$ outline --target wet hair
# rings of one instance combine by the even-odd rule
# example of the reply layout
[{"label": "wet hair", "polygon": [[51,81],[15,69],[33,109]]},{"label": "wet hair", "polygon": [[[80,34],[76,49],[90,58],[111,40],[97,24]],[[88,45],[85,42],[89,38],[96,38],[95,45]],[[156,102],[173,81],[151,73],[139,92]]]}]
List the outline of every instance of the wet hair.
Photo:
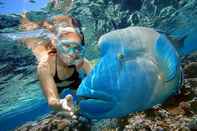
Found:
[{"label": "wet hair", "polygon": [[79,28],[79,32],[81,36],[82,40],[81,41],[82,43],[80,44],[85,45],[84,35],[82,31],[82,30],[81,26],[82,28],[80,21],[78,19],[71,17],[72,20],[72,24]]},{"label": "wet hair", "polygon": [[78,28],[79,30],[80,35],[81,39],[81,44],[84,45],[85,45],[84,39],[84,35],[82,31],[81,24],[79,20],[71,16],[64,16],[60,15],[62,16],[57,16],[53,17],[51,23],[54,25],[58,24],[63,23],[67,26],[75,28]]}]

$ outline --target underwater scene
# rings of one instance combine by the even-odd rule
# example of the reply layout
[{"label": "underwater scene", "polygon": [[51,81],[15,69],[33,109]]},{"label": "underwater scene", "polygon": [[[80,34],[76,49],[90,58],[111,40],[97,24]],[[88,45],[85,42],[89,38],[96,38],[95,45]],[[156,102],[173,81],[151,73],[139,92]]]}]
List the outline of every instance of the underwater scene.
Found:
[{"label": "underwater scene", "polygon": [[197,0],[0,0],[0,131],[84,131],[183,131],[193,131],[197,130]]}]

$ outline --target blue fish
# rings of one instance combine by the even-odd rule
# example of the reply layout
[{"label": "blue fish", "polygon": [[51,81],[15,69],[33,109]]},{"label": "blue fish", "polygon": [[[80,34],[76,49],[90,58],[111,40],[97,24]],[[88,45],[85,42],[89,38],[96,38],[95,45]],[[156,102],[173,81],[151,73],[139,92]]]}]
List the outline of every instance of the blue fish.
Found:
[{"label": "blue fish", "polygon": [[197,39],[194,34],[192,37],[186,37],[182,44],[177,46],[177,42],[173,44],[166,35],[158,32],[151,28],[139,27],[128,27],[128,28],[112,31],[102,36],[99,40],[99,45],[101,57],[98,63],[88,76],[83,80],[77,91],[77,95],[80,99],[79,103],[81,114],[91,119],[99,119],[106,118],[121,117],[133,112],[142,111],[162,102],[171,95],[176,93],[181,87],[183,77],[180,62],[181,64],[181,57],[197,50],[197,44],[194,43]]}]

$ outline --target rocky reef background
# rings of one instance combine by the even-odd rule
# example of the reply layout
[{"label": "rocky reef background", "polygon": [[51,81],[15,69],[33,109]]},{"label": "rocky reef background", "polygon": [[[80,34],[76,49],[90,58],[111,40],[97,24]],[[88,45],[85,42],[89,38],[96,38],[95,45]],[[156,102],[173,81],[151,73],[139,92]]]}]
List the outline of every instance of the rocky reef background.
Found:
[{"label": "rocky reef background", "polygon": [[138,26],[153,27],[163,32],[173,35],[177,37],[181,37],[189,33],[192,28],[190,27],[195,27],[196,23],[197,23],[196,19],[197,15],[196,16],[197,7],[196,9],[197,1],[193,0],[169,0],[171,1],[165,0],[75,0],[72,8],[68,13],[74,16],[80,20],[84,28],[85,37],[90,49],[89,54],[96,54],[94,55],[87,55],[90,59],[97,56],[95,48],[96,43],[100,36],[105,33],[117,29],[124,28],[130,26]]},{"label": "rocky reef background", "polygon": [[[91,60],[99,58],[99,53],[96,45],[99,38],[104,33],[117,29],[124,28],[130,26],[143,26],[156,28],[158,30],[177,37],[182,37],[188,34],[192,29],[196,28],[197,22],[197,0],[114,0],[75,0],[72,5],[72,8],[68,9],[68,14],[73,16],[79,19],[82,25],[86,43],[86,57]],[[50,114],[46,117],[29,123],[15,129],[16,130],[69,130],[151,130],[197,130],[197,55],[194,54],[185,58],[182,65],[184,70],[184,84],[179,94],[170,98],[162,105],[158,105],[147,111],[130,114],[123,118],[113,119],[109,119],[91,122],[85,118],[79,117],[77,119],[73,119],[64,114]],[[0,89],[1,93],[0,102],[1,102],[0,109],[2,113],[6,104],[8,111],[13,109],[13,105],[20,101],[24,104],[27,103],[33,99],[37,99],[41,94],[36,77],[35,71],[36,62],[30,51],[18,45],[16,41],[10,40],[0,36],[0,64],[0,79],[1,84]],[[37,12],[33,11],[26,14],[30,20],[38,22],[49,18],[54,15],[64,14],[65,10],[63,0],[60,0],[62,5],[55,9],[49,2],[48,6],[41,11]],[[20,31],[20,15],[12,14],[8,15],[0,15],[0,33],[11,33]],[[7,92],[12,92],[9,96],[3,97]],[[13,91],[17,87],[18,91],[14,92]],[[15,82],[19,80],[21,82]]]},{"label": "rocky reef background", "polygon": [[[172,1],[164,0],[74,0],[71,8],[67,9],[66,5],[63,5],[68,3],[63,0],[59,0],[59,8],[55,8],[49,3],[47,7],[42,10],[44,11],[33,11],[27,13],[29,19],[38,22],[48,18],[51,16],[61,14],[65,14],[66,9],[66,14],[71,15],[79,19],[82,24],[88,51],[86,55],[89,59],[93,59],[99,56],[97,49],[95,46],[100,36],[105,33],[117,29],[124,28],[130,26],[138,26],[153,27],[158,30],[177,37],[181,37],[188,34],[197,23],[197,6],[196,8],[197,2],[196,0],[170,0]],[[15,30],[19,24],[19,20],[21,16],[13,14],[11,15],[0,15],[0,21],[1,19],[0,28],[0,32],[6,32],[17,31]]]}]

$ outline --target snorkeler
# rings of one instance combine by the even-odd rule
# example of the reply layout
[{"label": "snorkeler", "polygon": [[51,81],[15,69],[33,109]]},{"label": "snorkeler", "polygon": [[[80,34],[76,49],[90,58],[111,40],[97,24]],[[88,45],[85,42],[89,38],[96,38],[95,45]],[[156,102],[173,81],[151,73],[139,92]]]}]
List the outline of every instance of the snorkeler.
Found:
[{"label": "snorkeler", "polygon": [[[88,60],[83,57],[84,37],[82,31],[81,33],[80,24],[77,20],[72,17],[68,16],[54,16],[50,22],[45,21],[40,24],[41,28],[48,29],[49,32],[52,32],[52,34],[49,41],[45,40],[41,38],[28,38],[23,40],[27,47],[31,48],[38,61],[37,72],[43,92],[47,99],[49,106],[58,111],[61,110],[68,110],[65,105],[65,101],[60,99],[59,94],[66,88],[68,88],[76,90],[81,82],[81,78],[79,76],[79,69],[83,69],[86,74],[90,72],[91,66]],[[24,23],[28,25],[27,19]],[[26,26],[23,24],[23,28]],[[23,16],[23,21],[25,19]],[[36,28],[31,28],[34,29]]]}]

